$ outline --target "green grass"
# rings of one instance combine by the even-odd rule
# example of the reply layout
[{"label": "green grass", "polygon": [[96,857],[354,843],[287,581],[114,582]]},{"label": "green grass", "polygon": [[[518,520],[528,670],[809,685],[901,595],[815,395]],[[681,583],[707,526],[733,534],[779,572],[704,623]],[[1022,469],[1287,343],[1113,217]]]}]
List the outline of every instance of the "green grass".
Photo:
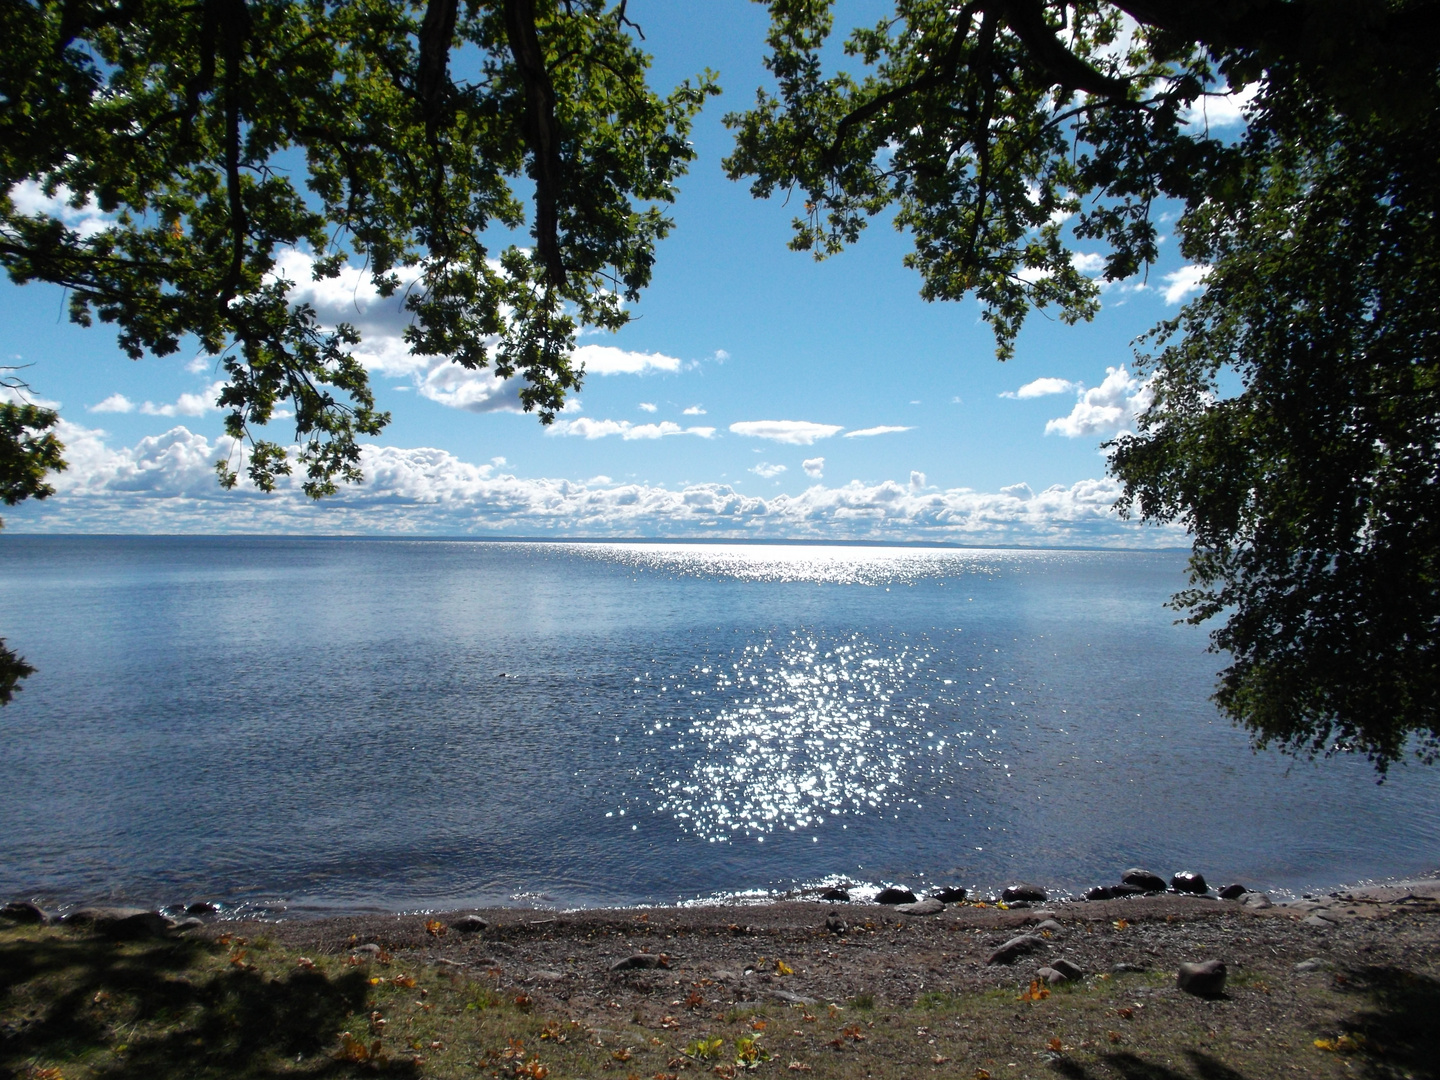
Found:
[{"label": "green grass", "polygon": [[[1364,991],[1319,979],[1307,990],[1248,973],[1235,979],[1228,999],[1207,1003],[1170,992],[1170,976],[1150,972],[1095,978],[1022,1000],[1026,985],[969,993],[936,990],[902,1006],[861,993],[842,1005],[692,1005],[616,988],[613,999],[587,1013],[498,984],[493,976],[399,959],[360,963],[345,955],[306,958],[259,938],[114,943],[60,928],[0,928],[0,1079],[65,1080],[406,1075],[433,1078],[707,1080],[741,1075],[859,1080],[882,1077],[1007,1078],[1063,1076],[1075,1080],[1253,1080],[1275,1076],[1434,1078],[1440,1062],[1431,1029],[1440,1009],[1440,982],[1411,972],[1376,975]],[[1330,1051],[1315,1048],[1314,1039],[1368,1031]]]}]

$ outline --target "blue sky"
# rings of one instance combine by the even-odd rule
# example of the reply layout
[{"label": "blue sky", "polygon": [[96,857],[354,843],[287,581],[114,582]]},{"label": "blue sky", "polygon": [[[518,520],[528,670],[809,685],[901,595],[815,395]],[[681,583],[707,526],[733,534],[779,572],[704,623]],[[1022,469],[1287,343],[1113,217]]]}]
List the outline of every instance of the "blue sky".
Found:
[{"label": "blue sky", "polygon": [[[631,0],[655,62],[651,82],[662,90],[708,66],[718,71],[724,95],[709,102],[693,133],[698,158],[681,184],[673,235],[661,245],[654,279],[623,332],[583,338],[588,375],[577,406],[548,432],[531,416],[508,410],[510,389],[437,360],[416,364],[397,343],[402,315],[350,279],[310,296],[322,312],[360,324],[379,404],[395,418],[367,455],[367,485],[316,508],[289,490],[272,497],[218,491],[209,467],[222,445],[213,363],[188,352],[133,363],[121,355],[108,328],[80,329],[64,320],[59,289],[0,284],[0,355],[22,365],[37,398],[60,404],[72,465],[52,499],[6,510],[6,528],[15,531],[247,531],[628,536],[683,535],[860,538],[970,543],[1179,544],[1183,534],[1122,523],[1107,509],[1115,494],[1098,444],[1129,425],[1145,393],[1133,375],[1131,340],[1177,310],[1192,275],[1172,252],[1141,281],[1110,288],[1094,323],[1069,328],[1041,314],[1031,316],[1012,361],[1000,364],[976,302],[927,304],[918,297],[919,277],[900,264],[909,240],[878,219],[851,250],[822,264],[786,248],[792,211],[779,201],[759,202],[720,172],[731,142],[721,116],[746,106],[761,83],[765,10],[744,0],[684,4]],[[837,25],[869,21],[877,6],[842,4]],[[1226,115],[1211,106],[1211,127]]]}]

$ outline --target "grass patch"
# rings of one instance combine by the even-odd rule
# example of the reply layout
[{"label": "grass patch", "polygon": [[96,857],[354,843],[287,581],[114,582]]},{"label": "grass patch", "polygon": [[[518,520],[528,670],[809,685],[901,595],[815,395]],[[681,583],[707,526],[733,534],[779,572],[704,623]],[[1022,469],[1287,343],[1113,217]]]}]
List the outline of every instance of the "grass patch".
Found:
[{"label": "grass patch", "polygon": [[1235,978],[1226,998],[1205,1002],[1174,992],[1173,978],[1160,972],[1094,977],[1033,997],[1017,972],[1015,986],[973,992],[929,990],[910,1003],[889,1002],[861,992],[842,1004],[687,1003],[683,991],[638,993],[617,979],[610,997],[581,1007],[501,982],[501,973],[422,964],[412,957],[305,956],[259,937],[116,943],[61,928],[0,928],[0,1077],[45,1080],[401,1076],[503,1080],[730,1080],[742,1074],[825,1078],[928,1077],[969,1080],[1062,1076],[1075,1080],[1258,1080],[1265,1077],[1435,1078],[1438,1064],[1433,1019],[1440,1009],[1440,983],[1427,976],[1379,968],[1301,986],[1260,972]]}]

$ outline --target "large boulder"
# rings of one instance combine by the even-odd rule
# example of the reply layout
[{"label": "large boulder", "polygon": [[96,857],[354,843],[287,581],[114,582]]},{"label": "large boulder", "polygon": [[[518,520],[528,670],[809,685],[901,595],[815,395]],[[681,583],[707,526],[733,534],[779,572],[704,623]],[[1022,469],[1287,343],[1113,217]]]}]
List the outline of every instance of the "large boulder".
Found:
[{"label": "large boulder", "polygon": [[1017,882],[1008,886],[1003,890],[1001,900],[1006,903],[1027,902],[1044,902],[1048,900],[1048,895],[1042,887],[1027,882]]},{"label": "large boulder", "polygon": [[26,924],[44,924],[52,921],[52,916],[38,906],[28,901],[16,901],[6,904],[0,911],[0,918],[4,918],[14,922]]},{"label": "large boulder", "polygon": [[941,913],[945,908],[945,904],[935,898],[928,898],[912,903],[896,905],[893,909],[898,913],[909,915],[932,915]]},{"label": "large boulder", "polygon": [[1180,990],[1202,997],[1216,997],[1223,994],[1227,972],[1225,962],[1218,960],[1211,960],[1199,963],[1185,963],[1180,965],[1177,975],[1177,984]]},{"label": "large boulder", "polygon": [[1046,944],[1043,938],[1028,933],[1011,939],[992,952],[985,962],[989,965],[1011,965],[1022,956],[1045,948]]},{"label": "large boulder", "polygon": [[1208,886],[1202,874],[1190,871],[1179,871],[1171,877],[1170,888],[1177,892],[1198,895],[1205,895],[1208,891]]},{"label": "large boulder", "polygon": [[1121,884],[1133,886],[1146,893],[1161,892],[1166,891],[1167,886],[1164,880],[1156,874],[1142,868],[1134,867],[1125,871],[1121,878]]},{"label": "large boulder", "polygon": [[945,904],[958,903],[965,901],[967,897],[967,890],[962,887],[941,887],[930,893],[933,898]]},{"label": "large boulder", "polygon": [[1061,958],[1053,961],[1038,970],[1037,976],[1051,985],[1056,985],[1061,983],[1082,980],[1085,974],[1084,970],[1069,960]]},{"label": "large boulder", "polygon": [[917,902],[917,897],[910,889],[900,886],[887,886],[878,893],[874,903],[886,905],[912,904]]},{"label": "large boulder", "polygon": [[1221,899],[1228,900],[1236,900],[1243,896],[1248,890],[1242,884],[1236,883],[1232,883],[1221,888],[1218,893]]},{"label": "large boulder", "polygon": [[468,914],[452,920],[449,925],[451,929],[463,934],[480,933],[489,927],[488,922],[476,914]]}]

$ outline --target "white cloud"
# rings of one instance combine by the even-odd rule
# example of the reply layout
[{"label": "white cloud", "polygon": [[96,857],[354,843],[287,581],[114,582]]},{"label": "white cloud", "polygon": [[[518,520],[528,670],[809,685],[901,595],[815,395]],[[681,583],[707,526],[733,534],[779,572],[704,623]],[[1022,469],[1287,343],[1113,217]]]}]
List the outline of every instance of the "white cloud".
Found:
[{"label": "white cloud", "polygon": [[1192,105],[1183,115],[1184,121],[1202,128],[1212,129],[1239,126],[1249,123],[1247,113],[1258,91],[1258,84],[1250,84],[1232,92],[1228,90],[1218,93],[1205,95]]},{"label": "white cloud", "polygon": [[1190,293],[1198,293],[1204,289],[1204,282],[1210,271],[1208,266],[1190,264],[1164,275],[1163,279],[1166,284],[1164,299],[1167,304],[1177,304],[1184,300]]},{"label": "white cloud", "polygon": [[[121,393],[114,393],[95,405],[87,407],[87,411],[94,413],[131,413],[137,411],[141,414],[171,418],[178,416],[199,417],[217,409],[215,402],[225,383],[217,380],[200,393],[182,393],[174,403],[157,404],[148,400],[137,405]],[[282,409],[275,412],[276,418],[287,417],[292,414]]]},{"label": "white cloud", "polygon": [[747,470],[765,479],[773,478],[787,471],[787,466],[762,462]]},{"label": "white cloud", "polygon": [[626,420],[602,420],[583,417],[577,419],[558,421],[546,429],[547,434],[559,436],[576,436],[592,440],[618,434],[626,441],[660,438],[673,435],[691,435],[707,438],[713,437],[715,429],[711,427],[694,427],[684,428],[671,421],[635,425]]},{"label": "white cloud", "polygon": [[638,406],[641,410],[649,413],[657,412],[658,406],[652,403],[642,402]]},{"label": "white cloud", "polygon": [[698,405],[694,405],[683,410],[683,415],[689,416],[700,415],[706,415],[706,410],[702,407]]},{"label": "white cloud", "polygon": [[911,470],[909,483],[912,491],[917,492],[922,490],[927,486],[925,473],[919,471]]},{"label": "white cloud", "polygon": [[519,534],[523,535],[817,538],[1150,547],[1183,545],[1182,529],[1145,527],[1119,519],[1111,507],[1121,490],[1112,479],[1088,480],[1024,496],[1021,484],[998,492],[916,490],[891,480],[872,485],[813,486],[799,495],[778,494],[767,499],[745,496],[724,483],[697,483],[675,488],[607,480],[525,479],[502,472],[496,463],[474,465],[439,449],[364,446],[361,454],[367,481],[317,505],[302,495],[298,478],[283,478],[273,497],[241,485],[227,493],[216,484],[212,462],[224,456],[243,469],[244,451],[224,437],[211,442],[181,426],[128,447],[111,448],[102,432],[62,421],[60,432],[72,468],[54,478],[58,493],[50,499],[23,503],[6,513],[7,527],[23,532],[217,533],[232,532],[398,535]]},{"label": "white cloud", "polygon": [[1071,259],[1072,265],[1078,272],[1088,274],[1098,273],[1104,270],[1106,263],[1105,257],[1097,253],[1073,253]]},{"label": "white cloud", "polygon": [[1025,384],[1016,391],[1002,392],[999,396],[1003,398],[1016,399],[1029,399],[1049,395],[1074,391],[1078,389],[1078,385],[1068,380],[1055,377],[1042,377]]},{"label": "white cloud", "polygon": [[1140,382],[1123,366],[1107,368],[1107,376],[1100,386],[1079,392],[1076,404],[1068,416],[1052,419],[1046,423],[1046,435],[1055,432],[1070,438],[1115,433],[1132,425],[1136,417],[1150,406],[1153,396],[1148,380]]},{"label": "white cloud", "polygon": [[603,375],[626,374],[641,374],[651,371],[678,372],[683,364],[679,359],[661,354],[629,351],[612,346],[596,345],[583,345],[575,350],[574,359],[578,364],[583,364],[587,373]]},{"label": "white cloud", "polygon": [[135,410],[135,404],[122,394],[117,392],[109,396],[95,405],[88,407],[88,411],[96,413],[129,413]]},{"label": "white cloud", "polygon": [[848,432],[842,437],[846,438],[867,437],[876,436],[884,434],[904,432],[914,429],[910,426],[876,426]]},{"label": "white cloud", "polygon": [[805,459],[802,463],[802,467],[805,473],[812,478],[819,479],[823,477],[823,472],[825,461],[825,457],[814,457],[816,458]]},{"label": "white cloud", "polygon": [[725,349],[716,349],[713,355],[715,361],[722,363],[730,359],[731,354],[729,354]]},{"label": "white cloud", "polygon": [[792,445],[812,445],[816,440],[830,437],[844,429],[841,425],[830,425],[804,421],[769,420],[740,422],[731,424],[729,430],[733,433],[743,436],[765,439]]},{"label": "white cloud", "polygon": [[16,212],[27,215],[44,215],[58,219],[83,238],[88,238],[106,230],[112,223],[100,210],[92,196],[87,196],[78,207],[73,205],[74,193],[66,186],[59,187],[54,196],[47,196],[42,186],[33,180],[27,179],[11,187],[8,196]]},{"label": "white cloud", "polygon": [[[182,393],[174,403],[157,404],[147,401],[140,405],[138,411],[143,414],[171,418],[178,416],[200,417],[217,408],[215,402],[225,383],[218,380],[201,393]],[[114,411],[130,411],[127,409],[115,409]],[[98,406],[93,411],[101,411]]]}]

